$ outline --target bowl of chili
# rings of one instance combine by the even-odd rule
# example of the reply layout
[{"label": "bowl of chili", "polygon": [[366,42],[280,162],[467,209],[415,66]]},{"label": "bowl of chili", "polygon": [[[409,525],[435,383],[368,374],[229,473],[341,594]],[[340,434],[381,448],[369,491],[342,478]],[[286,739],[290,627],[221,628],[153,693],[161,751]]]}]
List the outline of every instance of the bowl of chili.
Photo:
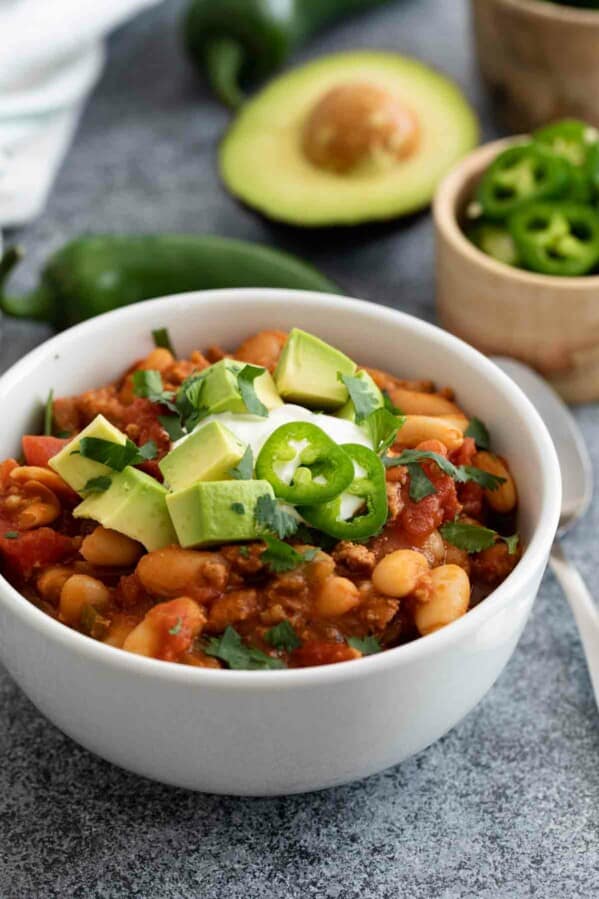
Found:
[{"label": "bowl of chili", "polygon": [[[563,168],[526,134],[482,145],[451,171],[438,189],[434,204],[436,240],[436,295],[439,323],[486,354],[510,355],[531,365],[546,377],[569,403],[589,402],[599,399],[599,240],[599,218],[593,198],[572,196],[572,191],[587,190],[587,183],[571,184],[579,169],[572,165],[565,197],[562,190]],[[582,123],[566,121],[543,130],[562,129],[560,140],[570,140],[569,129]],[[526,173],[534,166],[536,181],[532,188]],[[473,222],[468,215],[484,210],[482,218]],[[551,249],[558,242],[559,254]]]},{"label": "bowl of chili", "polygon": [[[165,328],[184,359],[201,344],[234,348],[257,330],[309,330],[380,375],[381,369],[422,381],[451,382],[470,415],[485,414],[496,452],[508,459],[520,491],[519,527],[523,549],[519,562],[488,596],[448,626],[421,630],[429,635],[371,655],[365,642],[345,662],[321,665],[315,656],[307,667],[213,665],[182,664],[122,649],[103,641],[97,618],[70,628],[35,599],[35,591],[0,577],[0,658],[20,686],[46,716],[79,743],[117,765],[168,784],[223,794],[276,795],[317,789],[357,779],[401,761],[439,738],[473,708],[492,685],[513,652],[535,598],[557,524],[560,502],[560,475],[553,445],[537,413],[519,389],[488,360],[448,333],[394,310],[336,296],[274,289],[210,291],[174,296],[120,309],[74,327],[37,348],[0,379],[0,396],[4,425],[0,439],[1,458],[19,455],[22,434],[34,434],[50,384],[58,397],[95,389],[129,368],[128,383],[150,389],[152,378],[130,362],[152,353],[152,333],[162,334]],[[334,534],[340,522],[328,494],[346,488],[349,470],[338,478],[327,462],[338,454],[315,430],[281,425],[261,447],[259,476],[283,493],[289,484],[276,484],[291,441],[306,446],[305,468],[313,465],[320,494],[302,488],[291,498],[310,526]],[[381,462],[365,445],[347,443],[342,450],[359,472],[354,495],[365,503],[364,533],[374,534],[382,521]],[[145,437],[133,428],[130,439],[112,452],[144,468],[151,462]],[[159,581],[174,576],[168,559],[150,551],[141,559]],[[168,631],[174,645],[183,639],[191,598],[179,597],[179,612]],[[51,436],[61,444],[49,448],[28,440],[28,462],[43,468],[42,451],[54,458],[68,438]],[[245,647],[229,632],[226,657],[221,642],[216,657],[231,659]],[[79,450],[90,464],[104,440],[91,437]],[[433,462],[408,449],[400,464],[405,468]],[[137,591],[124,591],[124,611],[134,612]],[[443,421],[448,437],[464,444],[460,428]],[[299,546],[293,550],[306,566],[319,561]],[[278,635],[290,653],[297,652],[288,630]],[[99,403],[115,397],[105,390],[95,394]],[[363,535],[344,532],[342,538],[360,540]],[[437,403],[442,394],[423,393]],[[417,414],[410,427],[424,425]],[[145,480],[138,468],[134,484]],[[382,437],[373,444],[384,452]],[[414,445],[407,429],[406,446]]]}]

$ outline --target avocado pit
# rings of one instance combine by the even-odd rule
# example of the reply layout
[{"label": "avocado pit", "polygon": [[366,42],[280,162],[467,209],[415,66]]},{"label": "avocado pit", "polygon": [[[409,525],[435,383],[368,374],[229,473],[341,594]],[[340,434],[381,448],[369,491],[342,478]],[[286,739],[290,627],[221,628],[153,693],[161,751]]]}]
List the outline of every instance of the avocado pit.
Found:
[{"label": "avocado pit", "polygon": [[303,153],[315,167],[339,173],[348,173],[358,168],[385,170],[410,156],[418,146],[419,124],[415,114],[386,89],[367,81],[337,85],[326,92],[311,110],[303,126],[301,137]]}]

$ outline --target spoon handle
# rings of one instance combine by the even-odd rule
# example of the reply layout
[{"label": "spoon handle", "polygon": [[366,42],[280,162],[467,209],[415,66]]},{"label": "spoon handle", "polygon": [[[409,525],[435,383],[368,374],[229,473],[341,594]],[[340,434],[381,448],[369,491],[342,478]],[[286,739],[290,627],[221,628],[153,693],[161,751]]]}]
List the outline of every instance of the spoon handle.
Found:
[{"label": "spoon handle", "polygon": [[568,560],[557,537],[553,544],[550,556],[550,567],[561,585],[577,625],[585,653],[593,687],[598,702],[599,704],[599,611],[580,573]]}]

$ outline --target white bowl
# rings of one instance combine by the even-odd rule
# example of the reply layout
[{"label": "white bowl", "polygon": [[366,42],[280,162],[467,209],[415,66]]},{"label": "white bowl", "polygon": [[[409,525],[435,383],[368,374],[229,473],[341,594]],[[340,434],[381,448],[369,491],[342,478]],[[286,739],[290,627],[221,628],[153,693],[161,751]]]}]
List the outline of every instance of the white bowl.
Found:
[{"label": "white bowl", "polygon": [[520,525],[526,549],[514,571],[489,598],[452,625],[407,645],[354,662],[285,671],[247,672],[200,669],[139,657],[86,638],[42,613],[0,577],[0,655],[10,673],[38,708],[66,734],[114,764],[165,783],[216,793],[239,795],[274,795],[314,790],[364,777],[394,764],[425,748],[459,722],[488,691],[511,656],[531,608],[545,567],[560,509],[560,472],[553,444],[538,414],[517,387],[487,359],[456,338],[424,322],[388,308],[329,295],[280,290],[245,289],[190,293],[131,306],[69,329],[30,353],[0,379],[0,459],[18,453],[21,434],[40,424],[40,407],[51,385],[59,396],[106,383],[151,349],[151,330],[166,325],[180,354],[218,342],[229,348],[258,329],[298,326],[315,332],[361,362],[407,377],[429,378],[454,387],[464,408],[488,422],[497,450],[508,457],[520,490]]}]

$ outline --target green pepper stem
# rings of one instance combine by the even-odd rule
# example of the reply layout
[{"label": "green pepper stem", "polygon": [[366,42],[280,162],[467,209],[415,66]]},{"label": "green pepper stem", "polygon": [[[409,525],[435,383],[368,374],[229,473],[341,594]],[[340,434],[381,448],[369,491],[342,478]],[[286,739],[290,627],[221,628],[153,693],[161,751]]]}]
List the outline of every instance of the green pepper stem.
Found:
[{"label": "green pepper stem", "polygon": [[23,256],[23,250],[17,246],[9,246],[0,259],[0,310],[10,316],[20,318],[32,318],[46,321],[50,316],[51,305],[49,296],[42,286],[28,294],[18,297],[9,297],[4,294],[4,285],[13,269]]},{"label": "green pepper stem", "polygon": [[218,97],[228,106],[233,109],[239,107],[243,102],[245,97],[239,86],[239,78],[245,55],[243,45],[230,37],[219,37],[207,42],[204,49],[206,67],[209,81]]}]

